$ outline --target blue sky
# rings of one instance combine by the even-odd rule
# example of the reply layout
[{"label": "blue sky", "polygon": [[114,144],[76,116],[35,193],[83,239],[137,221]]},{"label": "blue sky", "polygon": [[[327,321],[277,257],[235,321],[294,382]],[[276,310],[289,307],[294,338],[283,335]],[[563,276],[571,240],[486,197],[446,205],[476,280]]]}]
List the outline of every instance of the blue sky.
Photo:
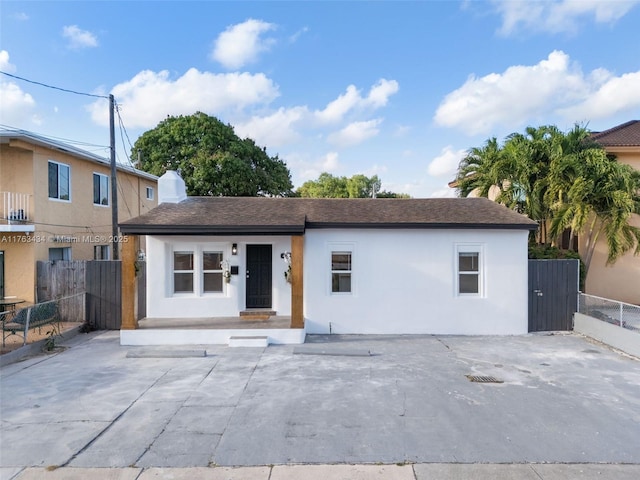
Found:
[{"label": "blue sky", "polygon": [[[640,1],[607,0],[509,1],[259,1],[160,1],[45,1],[0,1],[0,71],[67,90],[102,95],[114,94],[126,134],[116,125],[118,160],[126,163],[131,143],[169,115],[189,115],[199,110],[232,125],[239,136],[251,138],[288,163],[295,187],[325,171],[335,175],[376,174],[383,180],[383,189],[424,197],[453,195],[447,187],[465,150],[530,126],[554,124],[566,131],[577,121],[598,132],[640,116]],[[108,102],[103,99],[74,95],[0,74],[0,124],[72,142],[108,158]]]}]

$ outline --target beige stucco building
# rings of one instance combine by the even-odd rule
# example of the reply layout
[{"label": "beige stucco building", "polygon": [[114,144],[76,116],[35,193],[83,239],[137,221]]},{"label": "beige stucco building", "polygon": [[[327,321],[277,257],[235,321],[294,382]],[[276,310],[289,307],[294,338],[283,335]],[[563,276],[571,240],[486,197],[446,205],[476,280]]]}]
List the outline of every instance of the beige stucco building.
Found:
[{"label": "beige stucco building", "polygon": [[[21,130],[0,130],[0,296],[16,296],[31,302],[35,301],[36,261],[113,259],[112,211],[113,204],[109,160],[69,145]],[[119,222],[141,215],[157,205],[157,177],[127,166],[117,165],[117,201]]]},{"label": "beige stucco building", "polygon": [[[606,266],[607,252],[606,240],[600,238],[595,250],[586,281],[586,293],[594,295],[640,305],[640,256],[634,256],[632,251],[620,258],[612,265]],[[616,156],[618,162],[630,165],[640,172],[640,120],[633,120],[604,131],[592,134],[592,138],[604,147],[606,151]],[[640,215],[633,215],[630,224],[640,228]],[[583,255],[584,242],[580,241],[579,248],[581,255]]]}]

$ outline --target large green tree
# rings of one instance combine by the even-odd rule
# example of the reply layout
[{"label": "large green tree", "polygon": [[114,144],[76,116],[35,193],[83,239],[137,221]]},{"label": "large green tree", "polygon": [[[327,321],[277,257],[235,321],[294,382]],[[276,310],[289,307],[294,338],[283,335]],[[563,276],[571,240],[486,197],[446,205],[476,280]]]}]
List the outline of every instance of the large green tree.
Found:
[{"label": "large green tree", "polygon": [[360,174],[356,174],[348,178],[344,176],[339,177],[323,171],[319,176],[317,180],[309,180],[296,190],[296,194],[301,197],[314,198],[410,198],[405,194],[398,194],[380,190],[381,186],[381,181],[377,175],[370,177]]},{"label": "large green tree", "polygon": [[159,123],[157,127],[146,132],[138,138],[132,149],[131,156],[140,160],[139,168],[152,174],[160,176],[168,170],[177,170],[185,181],[188,195],[201,196],[287,196],[292,194],[293,187],[289,170],[284,162],[277,157],[271,157],[251,139],[238,137],[231,126],[224,124],[214,117],[198,112],[189,116],[169,117]]}]

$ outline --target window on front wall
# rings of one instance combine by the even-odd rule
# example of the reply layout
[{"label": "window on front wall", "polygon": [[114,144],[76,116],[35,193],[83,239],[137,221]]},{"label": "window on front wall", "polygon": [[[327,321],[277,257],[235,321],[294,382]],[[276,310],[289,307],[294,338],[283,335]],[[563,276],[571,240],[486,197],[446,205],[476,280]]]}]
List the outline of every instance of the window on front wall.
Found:
[{"label": "window on front wall", "polygon": [[458,257],[457,261],[458,265],[457,273],[458,277],[458,295],[479,295],[481,291],[481,270],[480,263],[481,259],[480,255],[480,251],[458,251]]},{"label": "window on front wall", "polygon": [[68,165],[52,161],[48,161],[48,198],[69,201],[70,199],[70,168]]},{"label": "window on front wall", "polygon": [[96,205],[101,205],[105,206],[109,205],[109,177],[105,175],[101,174],[93,173],[93,203]]},{"label": "window on front wall", "polygon": [[351,293],[352,259],[352,252],[346,251],[331,251],[331,289],[332,293]]},{"label": "window on front wall", "polygon": [[94,260],[109,260],[109,245],[94,245]]},{"label": "window on front wall", "polygon": [[193,293],[194,289],[194,253],[191,251],[175,251],[173,255],[173,267],[174,293]]},{"label": "window on front wall", "polygon": [[223,292],[223,273],[221,264],[223,260],[223,253],[221,252],[204,251],[202,261],[203,259],[202,273],[203,271],[203,292],[207,293],[210,292]]},{"label": "window on front wall", "polygon": [[59,248],[49,248],[49,261],[67,261],[71,260],[71,247],[63,247]]},{"label": "window on front wall", "polygon": [[146,187],[146,199],[151,200],[155,199],[154,198],[154,189],[151,187]]}]

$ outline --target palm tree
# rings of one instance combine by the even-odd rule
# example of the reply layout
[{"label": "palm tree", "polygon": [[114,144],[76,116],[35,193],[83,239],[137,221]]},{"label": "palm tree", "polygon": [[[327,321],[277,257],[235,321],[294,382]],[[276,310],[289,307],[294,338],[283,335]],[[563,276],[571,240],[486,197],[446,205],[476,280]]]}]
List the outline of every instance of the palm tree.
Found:
[{"label": "palm tree", "polygon": [[496,138],[494,137],[488,139],[483,147],[475,147],[470,149],[465,157],[460,163],[456,179],[458,196],[466,197],[472,194],[482,197],[489,197],[491,190],[502,183],[504,179],[499,171],[501,162],[502,150]]},{"label": "palm tree", "polygon": [[630,225],[629,221],[633,213],[640,214],[640,174],[628,165],[621,164],[609,157],[602,148],[587,148],[571,156],[564,157],[555,163],[550,173],[550,184],[549,197],[556,199],[550,204],[554,214],[551,226],[551,235],[557,235],[567,228],[571,228],[572,234],[577,233],[586,235],[583,260],[588,271],[600,235],[604,234],[608,248],[607,264],[612,264],[625,253],[633,249],[635,254],[640,254],[640,228]]}]

